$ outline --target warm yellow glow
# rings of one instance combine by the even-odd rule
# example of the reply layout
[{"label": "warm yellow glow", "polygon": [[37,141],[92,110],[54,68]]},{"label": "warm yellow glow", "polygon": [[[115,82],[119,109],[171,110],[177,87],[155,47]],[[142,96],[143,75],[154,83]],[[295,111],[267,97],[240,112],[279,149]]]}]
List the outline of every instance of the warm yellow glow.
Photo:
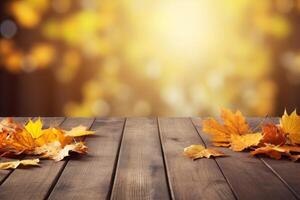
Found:
[{"label": "warm yellow glow", "polygon": [[149,33],[150,38],[154,39],[155,43],[160,45],[161,51],[169,56],[178,56],[184,59],[195,59],[204,53],[207,54],[209,50],[216,47],[216,45],[218,38],[216,34],[219,31],[217,19],[215,17],[211,3],[207,1],[192,0],[186,1],[175,0],[177,1],[164,1],[157,4],[148,18],[150,21],[150,26],[146,28],[149,29]]},{"label": "warm yellow glow", "polygon": [[[273,80],[274,55],[274,43],[287,37],[293,31],[286,16],[292,10],[297,10],[298,4],[291,4],[289,0],[274,1],[270,0],[257,1],[249,0],[103,0],[75,1],[65,0],[25,0],[8,2],[8,7],[20,30],[25,27],[23,34],[31,34],[32,44],[23,49],[22,42],[11,40],[0,40],[0,55],[5,58],[0,61],[11,72],[31,71],[48,67],[55,69],[55,75],[59,83],[74,85],[82,95],[64,102],[64,112],[68,115],[86,116],[117,115],[121,116],[142,115],[186,115],[203,115],[219,113],[220,107],[238,108],[247,114],[264,115],[273,111],[277,86]],[[284,57],[283,62],[292,75],[291,80],[297,81],[299,77],[299,52],[289,52]],[[82,70],[84,73],[84,79],[80,79]],[[76,83],[76,78],[84,81]]]}]

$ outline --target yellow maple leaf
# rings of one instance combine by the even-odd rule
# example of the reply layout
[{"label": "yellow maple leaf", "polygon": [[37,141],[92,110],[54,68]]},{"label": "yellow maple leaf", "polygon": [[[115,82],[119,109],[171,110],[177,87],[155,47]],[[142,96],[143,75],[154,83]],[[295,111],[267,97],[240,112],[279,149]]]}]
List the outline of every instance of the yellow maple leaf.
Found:
[{"label": "yellow maple leaf", "polygon": [[81,125],[73,128],[69,131],[65,131],[65,134],[66,136],[77,137],[88,135],[94,134],[96,132],[94,131],[89,131],[88,132],[87,127]]},{"label": "yellow maple leaf", "polygon": [[27,165],[36,166],[40,165],[37,163],[39,163],[39,159],[26,159],[28,160],[23,160],[13,161],[0,163],[0,169],[15,169],[20,165],[29,166]]},{"label": "yellow maple leaf", "polygon": [[226,155],[222,152],[218,150],[212,149],[206,149],[204,146],[200,145],[191,145],[191,146],[184,148],[184,155],[185,155],[195,160],[196,159],[205,157],[206,158],[210,158],[212,156],[216,157],[219,156],[224,156]]},{"label": "yellow maple leaf", "polygon": [[250,131],[248,123],[247,123],[245,118],[239,110],[235,112],[235,113],[228,109],[222,109],[221,112],[221,118],[222,118],[224,122],[224,126],[225,126],[229,133],[234,134],[238,134],[240,135],[249,133]]},{"label": "yellow maple leaf", "polygon": [[283,131],[287,134],[288,134],[288,138],[289,138],[292,144],[300,144],[300,116],[298,115],[297,114],[295,109],[289,116],[285,110],[284,114],[280,120],[280,125]]},{"label": "yellow maple leaf", "polygon": [[215,146],[228,146],[231,141],[231,136],[232,134],[239,135],[248,134],[246,133],[251,133],[249,126],[244,117],[240,111],[236,111],[235,113],[227,109],[222,109],[221,112],[221,117],[224,123],[224,124],[219,123],[218,121],[212,118],[207,119],[203,121],[203,131],[212,135],[213,136],[212,140]]},{"label": "yellow maple leaf", "polygon": [[79,153],[85,153],[87,152],[87,148],[84,144],[83,142],[80,142],[72,144],[67,145],[63,147],[61,146],[60,142],[56,141],[56,142],[46,144],[40,147],[35,148],[34,154],[37,155],[41,155],[42,158],[48,158],[58,161],[62,160],[64,157],[69,156],[69,152],[71,151]]},{"label": "yellow maple leaf", "polygon": [[43,124],[40,118],[37,118],[39,119],[34,122],[32,120],[28,120],[30,121],[25,125],[25,129],[31,134],[32,138],[35,138],[33,139],[40,137],[42,134],[42,128]]},{"label": "yellow maple leaf", "polygon": [[253,146],[257,146],[260,142],[260,141],[263,137],[261,133],[249,133],[251,134],[246,134],[242,135],[232,134],[231,137],[231,146],[230,148],[234,151],[243,151],[243,150]]},{"label": "yellow maple leaf", "polygon": [[210,119],[203,120],[203,131],[212,135],[213,136],[212,141],[216,143],[229,143],[230,141],[230,137],[231,133],[221,124],[216,120],[212,118],[208,118]]}]

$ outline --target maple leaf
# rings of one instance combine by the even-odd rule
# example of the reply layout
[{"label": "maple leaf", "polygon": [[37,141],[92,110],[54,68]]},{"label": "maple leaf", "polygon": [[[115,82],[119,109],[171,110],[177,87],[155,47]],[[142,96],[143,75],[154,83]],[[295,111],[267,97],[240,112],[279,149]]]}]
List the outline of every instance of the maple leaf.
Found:
[{"label": "maple leaf", "polygon": [[210,119],[203,120],[203,131],[212,135],[213,136],[212,141],[215,143],[225,143],[225,144],[230,142],[230,137],[231,133],[229,132],[228,131],[225,126],[222,125],[214,119],[212,118],[208,118]]},{"label": "maple leaf", "polygon": [[231,134],[240,134],[238,135],[246,134],[250,132],[249,126],[244,117],[240,111],[237,111],[234,113],[228,109],[222,109],[221,112],[221,117],[223,120],[224,121],[224,125],[228,130]]},{"label": "maple leaf", "polygon": [[72,137],[68,136],[66,136],[63,132],[63,130],[56,128],[47,128],[49,129],[42,130],[42,132],[41,136],[36,139],[35,140],[35,144],[40,147],[48,143],[52,143],[58,141],[59,141],[62,146],[64,146],[71,143],[73,139]]},{"label": "maple leaf", "polygon": [[235,134],[236,135],[243,135],[249,133],[251,133],[251,131],[248,124],[240,111],[236,111],[235,113],[227,109],[222,109],[221,112],[221,117],[224,123],[225,124],[221,124],[216,120],[212,118],[211,118],[204,120],[203,121],[203,131],[212,135],[213,136],[212,140],[214,145],[217,146],[230,146],[231,139],[231,135]]},{"label": "maple leaf", "polygon": [[300,144],[300,116],[298,115],[297,114],[295,109],[289,116],[285,110],[284,114],[280,120],[280,125],[283,131],[287,134],[292,144]]},{"label": "maple leaf", "polygon": [[291,159],[295,161],[298,160],[300,155],[294,155],[291,153],[300,153],[300,147],[298,146],[291,146],[285,145],[281,146],[277,145],[268,144],[264,147],[261,147],[251,152],[252,155],[263,154],[265,154],[271,157],[272,158],[279,159],[283,156],[281,155],[287,156]]},{"label": "maple leaf", "polygon": [[49,144],[46,144],[40,147],[37,147],[34,152],[34,154],[39,155],[41,155],[42,158],[48,158],[58,161],[62,160],[64,157],[69,156],[69,152],[71,151],[79,153],[85,153],[87,152],[87,148],[82,141],[74,144],[70,144],[65,146],[62,148],[61,143],[57,141]]},{"label": "maple leaf", "polygon": [[282,145],[285,144],[286,140],[286,136],[281,127],[279,127],[274,124],[266,124],[262,126],[263,137],[261,141],[261,145],[268,144],[278,145]]},{"label": "maple leaf", "polygon": [[73,128],[69,131],[65,131],[65,134],[66,136],[77,137],[88,135],[94,134],[96,132],[94,131],[89,131],[88,132],[87,127],[81,125]]},{"label": "maple leaf", "polygon": [[18,124],[13,121],[11,117],[1,121],[0,124],[0,151],[5,153],[0,155],[1,156],[12,153],[18,154],[21,153],[26,150],[30,150],[33,148],[34,144],[33,145],[33,140],[30,134],[26,131]]},{"label": "maple leaf", "polygon": [[0,147],[1,147],[0,151],[5,152],[5,156],[7,154],[13,153],[14,154],[20,154],[24,152],[30,153],[34,148],[35,146],[34,141],[30,134],[25,130],[23,129],[20,130],[12,131],[8,132],[4,132],[0,133],[0,143],[1,143]]},{"label": "maple leaf", "polygon": [[42,131],[42,126],[43,126],[42,122],[40,118],[39,118],[34,122],[30,119],[28,123],[25,125],[25,129],[31,134],[32,138],[37,138],[41,136],[43,132]]},{"label": "maple leaf", "polygon": [[253,155],[263,154],[267,155],[272,158],[279,160],[281,158],[282,154],[286,153],[284,149],[280,148],[280,146],[278,146],[270,144],[266,144],[266,146],[258,148],[253,151],[249,152]]},{"label": "maple leaf", "polygon": [[231,146],[230,148],[234,151],[243,151],[243,150],[253,146],[257,146],[260,142],[260,141],[263,137],[261,133],[249,133],[251,134],[246,134],[242,135],[232,134],[231,137]]},{"label": "maple leaf", "polygon": [[20,165],[29,166],[27,165],[36,166],[40,165],[37,163],[39,163],[39,159],[26,159],[28,160],[23,160],[13,161],[0,163],[0,169],[15,169]]},{"label": "maple leaf", "polygon": [[184,148],[184,155],[185,155],[195,160],[196,159],[206,157],[206,158],[210,158],[212,156],[216,157],[219,156],[224,156],[226,155],[222,152],[218,150],[212,149],[206,149],[204,146],[200,145],[191,145],[191,146]]}]

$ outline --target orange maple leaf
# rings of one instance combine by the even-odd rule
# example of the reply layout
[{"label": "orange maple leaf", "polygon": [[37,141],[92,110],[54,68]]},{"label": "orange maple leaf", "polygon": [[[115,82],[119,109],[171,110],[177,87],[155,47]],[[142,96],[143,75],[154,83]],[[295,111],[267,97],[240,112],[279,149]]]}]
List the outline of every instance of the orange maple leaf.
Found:
[{"label": "orange maple leaf", "polygon": [[270,124],[270,123],[262,126],[262,129],[263,137],[260,143],[262,147],[265,144],[281,145],[285,144],[286,140],[286,136],[281,127],[276,126],[275,124]]},{"label": "orange maple leaf", "polygon": [[267,155],[272,158],[279,159],[284,155],[285,156],[287,156],[294,161],[298,160],[300,156],[299,154],[295,155],[292,153],[300,153],[300,147],[298,146],[293,146],[285,145],[281,146],[277,145],[267,144],[266,146],[258,148],[251,152],[252,155],[264,154]]},{"label": "orange maple leaf", "polygon": [[31,153],[35,146],[34,141],[34,140],[29,132],[28,132],[18,124],[16,123],[11,119],[7,119],[0,122],[1,131],[0,134],[0,151],[5,153],[1,155],[3,156],[4,155],[13,153],[14,154],[19,154],[24,152]]},{"label": "orange maple leaf", "polygon": [[55,128],[47,128],[49,129],[42,130],[42,132],[41,136],[36,139],[35,140],[35,144],[38,146],[42,146],[46,144],[51,143],[58,141],[60,142],[61,146],[64,146],[71,143],[73,141],[73,137],[67,136],[64,133],[61,129]]}]

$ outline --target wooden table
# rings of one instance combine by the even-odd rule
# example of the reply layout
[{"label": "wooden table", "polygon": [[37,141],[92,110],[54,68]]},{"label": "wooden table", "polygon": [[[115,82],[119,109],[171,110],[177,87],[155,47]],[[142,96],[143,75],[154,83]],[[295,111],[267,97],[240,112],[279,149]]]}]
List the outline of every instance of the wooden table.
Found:
[{"label": "wooden table", "polygon": [[[229,156],[215,159],[201,159],[194,161],[182,155],[183,148],[192,144],[201,144],[210,147],[209,137],[201,131],[200,118],[107,118],[103,119],[83,118],[56,118],[43,118],[45,127],[58,126],[67,129],[80,124],[87,126],[92,130],[96,131],[95,135],[87,137],[85,141],[90,149],[87,155],[69,157],[63,161],[57,162],[50,160],[42,160],[41,167],[29,168],[21,168],[14,170],[0,170],[0,199],[31,199],[127,199],[185,199],[189,200],[198,199],[300,199],[300,165],[287,160],[274,160],[264,157],[259,158],[253,157],[247,152],[236,153],[228,149],[221,149]],[[257,118],[250,118],[250,123],[254,128],[261,120]],[[27,118],[16,118],[19,122],[26,123]]]}]

